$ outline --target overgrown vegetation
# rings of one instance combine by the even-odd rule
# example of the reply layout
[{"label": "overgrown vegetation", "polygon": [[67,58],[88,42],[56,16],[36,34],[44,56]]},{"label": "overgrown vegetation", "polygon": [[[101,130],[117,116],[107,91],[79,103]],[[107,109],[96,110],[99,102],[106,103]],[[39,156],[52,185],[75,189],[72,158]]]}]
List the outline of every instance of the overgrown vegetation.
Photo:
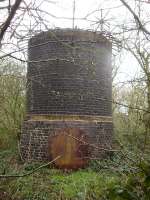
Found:
[{"label": "overgrown vegetation", "polygon": [[[104,194],[106,187],[116,182],[120,178],[114,173],[113,175],[109,172],[102,171],[98,173],[93,169],[89,167],[88,169],[80,170],[76,172],[64,172],[49,167],[43,169],[35,174],[23,178],[13,179],[6,179],[1,181],[0,191],[4,192],[13,199],[72,199],[89,199],[93,198],[98,199]],[[16,156],[16,151],[13,155],[11,151],[6,151],[1,153],[1,174],[4,173],[5,168],[5,173],[9,173],[13,174],[17,173],[27,172],[31,170],[40,165],[39,163],[35,163],[25,164],[21,163]],[[103,186],[105,182],[105,188]],[[106,176],[107,173],[107,178]]]},{"label": "overgrown vegetation", "polygon": [[[142,102],[145,102],[144,86],[138,84],[120,91],[116,88],[117,94],[115,97],[120,98],[114,100],[120,101],[129,106],[125,108],[117,104],[114,105],[114,120],[116,139],[115,145],[118,151],[110,155],[109,158],[98,161],[91,161],[88,168],[72,172],[65,172],[55,169],[51,166],[42,169],[28,176],[17,178],[1,178],[0,189],[0,199],[13,200],[33,200],[39,200],[56,199],[69,200],[80,199],[89,200],[93,199],[98,200],[150,200],[150,164],[149,154],[150,150],[149,145],[149,135],[146,134],[144,120],[144,110],[147,106]],[[40,163],[23,163],[19,157],[18,148],[18,144],[22,120],[24,115],[25,99],[25,81],[24,70],[14,63],[7,62],[1,66],[1,77],[0,81],[1,97],[5,100],[0,103],[1,108],[0,119],[1,117],[0,130],[0,175],[11,174],[23,174],[31,171],[42,164]],[[137,106],[137,105],[141,107],[141,110],[135,110],[131,108]]]},{"label": "overgrown vegetation", "polygon": [[[147,11],[150,2],[146,0],[135,0],[129,1],[125,0],[115,1],[103,1],[95,10],[91,10],[84,16],[83,20],[90,23],[89,28],[95,31],[100,31],[112,41],[113,47],[113,111],[115,142],[114,147],[119,150],[103,160],[92,160],[89,164],[88,168],[77,171],[64,172],[53,168],[53,166],[46,167],[28,176],[22,177],[4,178],[0,177],[0,200],[85,200],[150,200],[150,50],[149,11]],[[50,25],[54,19],[61,20],[61,18],[52,14],[54,10],[52,5],[56,1],[42,1],[32,0],[27,1],[15,0],[14,4],[10,1],[0,0],[1,19],[0,26],[0,56],[0,175],[19,174],[28,173],[42,164],[40,163],[23,163],[20,158],[18,145],[21,129],[21,124],[24,117],[25,107],[25,97],[26,87],[25,68],[20,61],[26,63],[27,57],[26,46],[26,42],[31,36],[40,31],[49,29]],[[119,55],[127,54],[130,58],[134,58],[138,69],[140,68],[138,75],[131,80],[124,81],[120,83],[116,84],[115,79],[118,73],[120,66],[120,62],[115,58]],[[77,21],[75,14],[75,2],[74,0],[73,23],[73,27]],[[49,3],[51,8],[49,10]]]},{"label": "overgrown vegetation", "polygon": [[[0,199],[9,199],[20,200],[24,199],[31,200],[29,199],[41,200],[54,199],[58,200],[60,199],[64,200],[77,199],[84,199],[88,200],[92,199],[99,200],[128,200],[132,199],[139,200],[139,199],[148,200],[150,199],[150,165],[147,163],[142,161],[137,165],[133,165],[133,162],[127,159],[123,162],[124,155],[117,154],[110,158],[102,161],[97,161],[91,162],[88,168],[73,172],[63,172],[63,171],[54,169],[53,166],[41,169],[40,171],[33,174],[29,176],[18,178],[1,179],[0,190]],[[0,174],[18,174],[27,173],[42,164],[40,163],[22,163],[17,155],[17,151],[14,147],[14,152],[12,149],[3,151],[0,154]],[[124,164],[128,161],[128,164]]]},{"label": "overgrown vegetation", "polygon": [[25,83],[26,82],[25,75],[25,67],[12,61],[12,60],[4,61],[0,63],[0,148],[7,148],[19,137],[21,129],[21,123],[23,119],[24,115],[25,107],[25,88],[26,90]]}]

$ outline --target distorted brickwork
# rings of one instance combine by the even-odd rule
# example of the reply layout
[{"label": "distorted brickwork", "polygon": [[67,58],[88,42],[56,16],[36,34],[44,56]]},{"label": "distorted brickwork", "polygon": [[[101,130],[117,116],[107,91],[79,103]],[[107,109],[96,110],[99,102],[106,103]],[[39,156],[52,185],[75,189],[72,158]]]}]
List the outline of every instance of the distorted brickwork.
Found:
[{"label": "distorted brickwork", "polygon": [[[72,115],[103,116],[107,118],[112,116],[111,99],[112,95],[111,64],[111,43],[103,36],[90,31],[62,29],[45,32],[37,35],[30,39],[29,44],[29,61],[27,75],[27,115]],[[101,147],[110,147],[112,140],[112,122],[102,122],[96,123],[79,121],[81,122],[71,121],[65,122],[60,120],[52,121],[48,120],[38,121],[32,120],[30,118],[24,122],[22,130],[21,141],[21,149],[22,157],[27,160],[37,159],[40,160],[48,160],[48,136],[54,134],[56,129],[63,128],[65,127],[66,123],[70,126],[77,127],[86,130],[92,142]],[[93,156],[97,156],[100,155],[99,150],[93,150]]]}]

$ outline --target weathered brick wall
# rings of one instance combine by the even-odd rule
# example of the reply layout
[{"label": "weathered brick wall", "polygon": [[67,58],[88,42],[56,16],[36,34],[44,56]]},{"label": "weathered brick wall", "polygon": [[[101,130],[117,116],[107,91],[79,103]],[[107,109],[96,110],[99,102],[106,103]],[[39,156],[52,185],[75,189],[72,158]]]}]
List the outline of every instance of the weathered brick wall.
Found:
[{"label": "weathered brick wall", "polygon": [[[111,44],[104,38],[91,32],[91,35],[87,38],[88,31],[82,32],[78,31],[73,34],[72,31],[53,32],[56,38],[49,32],[38,35],[32,38],[29,43],[29,58],[28,75],[28,113],[37,114],[66,114],[66,113],[70,114],[103,115],[111,115],[111,91]],[[73,39],[73,43],[71,42],[74,35],[77,36]]]},{"label": "weathered brick wall", "polygon": [[95,147],[91,147],[91,157],[96,157],[98,158],[103,155],[106,151],[104,151],[100,148],[110,149],[111,148],[112,138],[112,123],[108,123],[102,122],[98,123],[90,122],[68,121],[64,123],[64,121],[34,121],[30,120],[32,121],[26,121],[23,126],[22,132],[21,143],[21,152],[24,159],[29,160],[48,160],[50,155],[48,155],[48,137],[54,135],[57,130],[62,129],[68,127],[75,127],[80,128],[86,132],[90,141],[90,144],[97,146]]},{"label": "weathered brick wall", "polygon": [[[21,138],[21,152],[23,159],[30,160],[47,160],[49,156],[48,153],[48,137],[53,134],[58,129],[67,127],[77,127],[85,130],[89,136],[91,143],[96,145],[98,147],[110,148],[112,141],[113,126],[111,121],[107,122],[98,122],[82,120],[75,121],[71,120],[66,120],[65,122],[58,117],[58,120],[48,120],[45,116],[45,120],[33,120],[31,116],[36,115],[50,116],[55,115],[70,116],[68,115],[91,116],[103,116],[107,118],[112,116],[111,99],[112,94],[111,93],[112,88],[111,77],[111,44],[104,36],[88,31],[76,30],[74,31],[65,29],[63,30],[55,30],[42,33],[37,35],[30,39],[29,44],[29,60],[27,76],[28,81],[27,84],[27,110],[28,120],[24,121]],[[100,157],[103,151],[96,149],[92,149],[92,156]]]}]

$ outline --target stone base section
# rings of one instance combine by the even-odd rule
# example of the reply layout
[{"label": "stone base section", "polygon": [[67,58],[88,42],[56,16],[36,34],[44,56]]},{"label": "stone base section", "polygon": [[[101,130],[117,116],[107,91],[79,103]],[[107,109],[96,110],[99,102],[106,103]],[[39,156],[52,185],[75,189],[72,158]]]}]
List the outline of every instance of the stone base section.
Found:
[{"label": "stone base section", "polygon": [[102,157],[107,152],[112,148],[113,126],[112,122],[92,122],[80,120],[76,121],[65,121],[57,120],[59,121],[49,120],[44,120],[46,121],[40,120],[28,120],[23,122],[22,131],[20,143],[20,147],[22,158],[27,161],[32,161],[30,160],[37,161],[46,161],[50,159],[50,157],[48,149],[48,143],[49,137],[55,135],[55,132],[59,133],[59,130],[66,128],[80,128],[80,129],[85,131],[85,132],[88,136],[90,143],[91,154],[90,157],[94,159],[97,158],[97,159]]}]

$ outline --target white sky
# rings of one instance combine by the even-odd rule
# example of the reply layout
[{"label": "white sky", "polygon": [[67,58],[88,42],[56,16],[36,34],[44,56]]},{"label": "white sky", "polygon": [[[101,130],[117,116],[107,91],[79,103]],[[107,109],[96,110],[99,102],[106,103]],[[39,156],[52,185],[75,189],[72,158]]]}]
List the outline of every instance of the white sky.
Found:
[{"label": "white sky", "polygon": [[[106,23],[103,28],[103,30],[110,31],[113,29],[113,23],[118,24],[124,20],[125,23],[131,16],[121,3],[120,0],[75,0],[75,18],[84,18],[87,14],[92,13],[87,19],[91,21],[75,19],[75,27],[85,29],[90,29],[94,30],[97,29],[98,25],[95,25],[93,21],[96,21],[101,18],[101,11],[93,12],[95,10],[103,9],[103,16],[105,17]],[[36,0],[36,4],[41,6],[39,8],[48,13],[42,13],[41,17],[47,20],[47,24],[48,28],[57,28],[55,27],[64,28],[72,28],[73,20],[71,19],[73,15],[73,0]],[[118,75],[117,77],[117,81],[122,81],[128,79],[132,79],[139,71],[137,63],[133,57],[128,54],[124,53],[121,59],[121,63]],[[33,27],[35,22],[32,16],[26,15],[25,20],[20,25],[24,27],[26,26],[29,30],[29,26]],[[42,24],[35,28],[35,32],[45,30]],[[145,10],[146,14],[145,16],[149,15],[150,6],[148,3]],[[26,47],[27,43],[22,41],[21,45]],[[26,0],[27,3],[34,1],[32,0]],[[111,21],[111,24],[107,22],[107,20]],[[10,52],[10,48],[5,51]],[[110,8],[116,7],[114,10]],[[130,2],[134,2],[131,0],[127,1]],[[7,39],[11,42],[10,38]],[[14,43],[17,41],[11,41]],[[52,16],[56,16],[56,18]],[[20,32],[21,34],[21,27]],[[7,0],[6,3],[7,5]],[[134,5],[133,6],[134,9]]]}]

